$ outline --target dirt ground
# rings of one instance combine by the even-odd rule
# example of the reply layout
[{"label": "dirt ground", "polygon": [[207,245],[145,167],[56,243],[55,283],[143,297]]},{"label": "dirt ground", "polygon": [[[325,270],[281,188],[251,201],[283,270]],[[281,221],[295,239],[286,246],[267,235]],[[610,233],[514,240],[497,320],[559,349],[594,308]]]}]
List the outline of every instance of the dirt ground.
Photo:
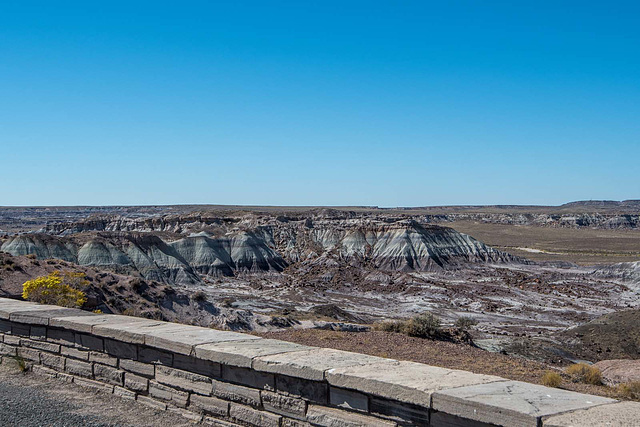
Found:
[{"label": "dirt ground", "polygon": [[[467,221],[457,221],[443,224],[482,241],[489,245],[516,255],[536,261],[566,261],[584,265],[607,264],[640,260],[640,230],[624,230],[553,228],[496,224]],[[527,248],[527,250],[517,248]]]},{"label": "dirt ground", "polygon": [[514,380],[540,384],[543,375],[550,370],[560,373],[564,379],[561,388],[584,393],[620,398],[614,388],[575,383],[559,367],[498,353],[493,353],[468,345],[410,337],[402,334],[376,331],[354,333],[312,329],[308,330],[290,330],[258,334],[263,337],[293,342],[306,345],[325,347],[395,359],[412,361],[447,368],[465,370],[480,374],[495,375]]},{"label": "dirt ground", "polygon": [[573,353],[587,360],[596,361],[616,359],[640,359],[640,309],[633,309],[616,312],[600,317],[588,323],[560,333],[559,337],[566,339],[569,344],[568,349]]}]

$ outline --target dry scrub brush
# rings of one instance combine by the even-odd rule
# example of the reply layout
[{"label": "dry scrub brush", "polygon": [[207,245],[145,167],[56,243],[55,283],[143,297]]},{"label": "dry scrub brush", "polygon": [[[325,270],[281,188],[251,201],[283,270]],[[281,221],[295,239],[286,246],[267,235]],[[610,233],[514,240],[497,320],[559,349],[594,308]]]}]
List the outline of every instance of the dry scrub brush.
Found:
[{"label": "dry scrub brush", "polygon": [[584,363],[578,363],[570,366],[566,369],[566,373],[570,375],[573,382],[579,382],[587,384],[596,385],[602,385],[602,376],[601,372],[598,368],[588,365]]},{"label": "dry scrub brush", "polygon": [[437,337],[441,329],[441,323],[439,319],[431,313],[422,313],[422,314],[415,316],[408,320],[402,321],[387,321],[378,323],[373,326],[374,330],[388,332],[402,333],[413,337],[426,338],[433,338]]},{"label": "dry scrub brush", "polygon": [[547,371],[543,376],[541,380],[542,384],[548,387],[552,387],[556,388],[560,386],[562,383],[562,379],[561,375],[556,372],[551,371]]},{"label": "dry scrub brush", "polygon": [[623,383],[618,385],[617,390],[620,396],[627,399],[640,400],[640,382],[636,381],[637,382],[633,382]]},{"label": "dry scrub brush", "polygon": [[455,325],[458,328],[462,330],[466,330],[474,326],[478,323],[475,319],[469,316],[462,316],[456,320]]}]

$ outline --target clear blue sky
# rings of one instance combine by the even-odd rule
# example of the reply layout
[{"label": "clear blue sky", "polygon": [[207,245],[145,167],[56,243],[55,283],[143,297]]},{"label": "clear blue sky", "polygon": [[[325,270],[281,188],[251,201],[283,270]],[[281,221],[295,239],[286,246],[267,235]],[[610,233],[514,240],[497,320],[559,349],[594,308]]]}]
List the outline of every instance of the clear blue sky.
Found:
[{"label": "clear blue sky", "polygon": [[414,206],[448,204],[557,204],[572,200],[640,198],[640,3],[636,1],[299,1],[129,1],[35,2],[23,0],[0,2],[0,205],[155,204],[190,203],[237,204]]}]

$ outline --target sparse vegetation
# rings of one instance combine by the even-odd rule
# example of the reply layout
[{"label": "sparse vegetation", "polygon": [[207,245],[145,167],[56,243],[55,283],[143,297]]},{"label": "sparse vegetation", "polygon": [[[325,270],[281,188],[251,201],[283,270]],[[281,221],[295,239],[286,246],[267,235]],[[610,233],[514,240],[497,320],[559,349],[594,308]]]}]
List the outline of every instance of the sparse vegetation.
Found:
[{"label": "sparse vegetation", "polygon": [[428,338],[434,338],[440,333],[441,327],[441,323],[439,319],[431,313],[423,313],[404,321],[386,321],[375,324],[373,328],[378,331],[402,333],[413,337]]},{"label": "sparse vegetation", "polygon": [[140,315],[140,310],[139,310],[136,308],[132,307],[128,307],[122,311],[122,315],[135,317],[139,317]]},{"label": "sparse vegetation", "polygon": [[401,321],[387,321],[379,322],[373,325],[373,329],[377,331],[387,332],[404,333],[404,328],[407,321]]},{"label": "sparse vegetation", "polygon": [[149,310],[144,310],[139,313],[137,317],[140,317],[155,320],[163,321],[167,321],[169,319],[166,319],[161,310],[157,309],[147,309]]},{"label": "sparse vegetation", "polygon": [[633,382],[623,383],[618,385],[617,390],[620,396],[627,399],[640,400],[640,381]]},{"label": "sparse vegetation", "polygon": [[286,307],[281,310],[281,314],[288,317],[297,315],[298,313],[297,309],[294,307]]},{"label": "sparse vegetation", "polygon": [[193,301],[197,303],[203,303],[207,301],[207,296],[205,292],[201,291],[197,291],[191,295],[192,302]]},{"label": "sparse vegetation", "polygon": [[15,367],[21,372],[26,372],[29,370],[29,366],[24,358],[18,355],[13,355],[11,356],[5,356],[5,361],[8,360],[13,360],[15,363]]},{"label": "sparse vegetation", "polygon": [[222,307],[227,308],[232,308],[233,304],[235,301],[235,299],[231,298],[224,298],[219,301],[219,302]]},{"label": "sparse vegetation", "polygon": [[407,335],[415,337],[428,338],[434,338],[439,333],[441,326],[441,320],[431,313],[423,313],[410,319],[407,324]]},{"label": "sparse vegetation", "polygon": [[459,318],[458,318],[455,323],[455,327],[462,330],[467,330],[471,328],[477,324],[478,322],[474,318],[467,316],[463,316]]},{"label": "sparse vegetation", "polygon": [[140,292],[146,284],[147,283],[143,280],[139,278],[133,278],[129,283],[131,290],[136,293],[140,293]]},{"label": "sparse vegetation", "polygon": [[[640,233],[629,233],[628,230],[618,229],[565,228],[530,226],[516,226],[508,224],[460,220],[447,224],[458,231],[472,236],[492,246],[507,248],[509,252],[536,261],[567,261],[585,265],[592,265],[602,263],[628,262],[638,260],[638,248],[640,244]],[[531,252],[518,250],[517,248],[539,248],[542,252]]]},{"label": "sparse vegetation", "polygon": [[23,284],[23,291],[22,295],[24,299],[40,303],[56,305],[66,307],[81,307],[87,300],[86,293],[82,290],[89,284],[84,273],[63,272],[55,271],[50,274],[28,281]]},{"label": "sparse vegetation", "polygon": [[17,266],[17,265],[13,259],[9,258],[2,260],[2,268],[7,271],[12,271],[16,270]]},{"label": "sparse vegetation", "polygon": [[598,368],[588,365],[584,363],[578,363],[570,366],[566,369],[566,373],[570,375],[573,382],[579,382],[587,384],[596,385],[602,385],[602,377],[601,372]]},{"label": "sparse vegetation", "polygon": [[549,387],[553,387],[555,388],[559,387],[562,383],[562,379],[561,375],[555,372],[551,371],[547,371],[543,376],[541,380],[542,384]]}]

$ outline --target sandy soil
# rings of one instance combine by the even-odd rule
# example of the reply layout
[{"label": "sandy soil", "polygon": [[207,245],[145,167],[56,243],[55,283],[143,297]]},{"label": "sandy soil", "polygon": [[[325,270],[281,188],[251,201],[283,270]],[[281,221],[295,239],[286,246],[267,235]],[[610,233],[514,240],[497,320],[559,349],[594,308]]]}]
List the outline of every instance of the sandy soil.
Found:
[{"label": "sandy soil", "polygon": [[458,221],[444,224],[453,228],[460,232],[471,235],[489,245],[516,255],[531,259],[535,261],[566,261],[584,265],[607,264],[621,262],[637,261],[640,257],[640,230],[633,229],[627,230],[609,230],[582,228],[578,229],[566,228],[549,228],[533,226],[519,226],[504,224],[496,224],[467,221]]}]

